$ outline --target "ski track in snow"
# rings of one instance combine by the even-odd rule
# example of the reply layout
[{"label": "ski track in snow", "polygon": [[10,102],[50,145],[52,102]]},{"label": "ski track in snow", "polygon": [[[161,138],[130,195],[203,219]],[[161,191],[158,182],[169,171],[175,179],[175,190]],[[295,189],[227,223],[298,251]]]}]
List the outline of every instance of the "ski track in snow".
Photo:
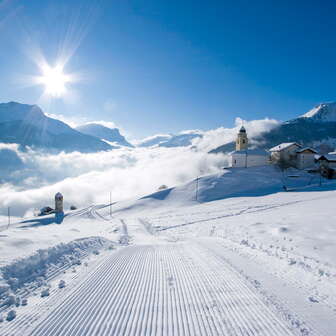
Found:
[{"label": "ski track in snow", "polygon": [[209,258],[208,253],[191,243],[168,243],[125,247],[118,252],[110,254],[97,268],[64,298],[51,307],[43,316],[35,320],[31,318],[22,318],[7,324],[8,328],[0,332],[2,336],[23,335],[40,336],[55,335],[163,335],[242,335],[246,336],[259,335],[269,336],[292,335],[292,331],[260,299],[257,292],[248,286],[243,278],[233,272],[227,264],[214,258]]}]

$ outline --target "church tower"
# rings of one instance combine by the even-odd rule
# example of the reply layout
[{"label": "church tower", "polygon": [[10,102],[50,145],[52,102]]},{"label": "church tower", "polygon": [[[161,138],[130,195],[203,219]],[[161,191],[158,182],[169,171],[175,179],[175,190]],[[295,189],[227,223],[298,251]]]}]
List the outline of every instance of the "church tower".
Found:
[{"label": "church tower", "polygon": [[248,147],[248,140],[246,130],[244,127],[245,126],[242,126],[237,136],[236,145],[236,150],[238,151],[242,150],[246,150]]}]

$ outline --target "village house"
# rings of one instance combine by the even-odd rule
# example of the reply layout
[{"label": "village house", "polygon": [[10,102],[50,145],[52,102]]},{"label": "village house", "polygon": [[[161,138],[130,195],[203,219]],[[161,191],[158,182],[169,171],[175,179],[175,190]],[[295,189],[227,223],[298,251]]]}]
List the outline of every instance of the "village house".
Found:
[{"label": "village house", "polygon": [[318,164],[320,168],[321,172],[322,175],[328,178],[336,178],[336,152],[333,152],[328,154],[322,155],[317,155],[316,154],[315,159]]},{"label": "village house", "polygon": [[316,166],[316,162],[315,157],[317,153],[315,149],[308,147],[302,147],[300,144],[293,142],[289,143],[283,143],[276,146],[270,149],[271,155],[271,159],[272,163],[278,164],[284,167],[295,167],[301,169],[313,168]]},{"label": "village house", "polygon": [[320,165],[321,166],[325,166],[323,167],[329,168],[336,169],[336,153],[328,153],[330,154],[320,155],[315,156],[317,160],[317,161]]},{"label": "village house", "polygon": [[297,143],[293,142],[289,143],[283,143],[278,145],[274,147],[269,150],[271,154],[271,162],[277,164],[282,165],[286,167],[292,166],[296,167],[297,153],[298,150],[302,148],[302,146]]},{"label": "village house", "polygon": [[236,144],[236,150],[229,154],[229,166],[234,167],[243,167],[245,168],[250,167],[261,166],[265,165],[269,163],[269,154],[265,150],[261,149],[248,149],[248,139],[246,130],[243,125],[237,135]]},{"label": "village house", "polygon": [[296,151],[297,155],[296,162],[296,166],[299,170],[300,169],[312,168],[316,166],[315,155],[318,154],[317,151],[312,148],[308,147],[304,147],[306,148],[302,148]]}]

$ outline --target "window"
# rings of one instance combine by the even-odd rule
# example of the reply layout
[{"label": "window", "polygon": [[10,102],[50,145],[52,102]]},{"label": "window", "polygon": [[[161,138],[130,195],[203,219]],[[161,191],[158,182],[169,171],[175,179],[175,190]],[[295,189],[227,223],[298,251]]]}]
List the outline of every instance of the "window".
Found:
[{"label": "window", "polygon": [[245,144],[245,139],[243,139],[243,144]]}]

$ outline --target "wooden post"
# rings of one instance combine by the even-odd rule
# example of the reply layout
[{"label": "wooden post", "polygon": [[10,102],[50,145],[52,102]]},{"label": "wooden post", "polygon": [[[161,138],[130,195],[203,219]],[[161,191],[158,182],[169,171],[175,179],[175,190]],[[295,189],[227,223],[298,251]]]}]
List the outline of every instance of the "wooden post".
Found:
[{"label": "wooden post", "polygon": [[110,209],[109,207],[110,213],[110,217],[112,217],[112,194],[110,191]]},{"label": "wooden post", "polygon": [[7,230],[9,228],[10,224],[10,207],[8,207],[8,225]]}]

